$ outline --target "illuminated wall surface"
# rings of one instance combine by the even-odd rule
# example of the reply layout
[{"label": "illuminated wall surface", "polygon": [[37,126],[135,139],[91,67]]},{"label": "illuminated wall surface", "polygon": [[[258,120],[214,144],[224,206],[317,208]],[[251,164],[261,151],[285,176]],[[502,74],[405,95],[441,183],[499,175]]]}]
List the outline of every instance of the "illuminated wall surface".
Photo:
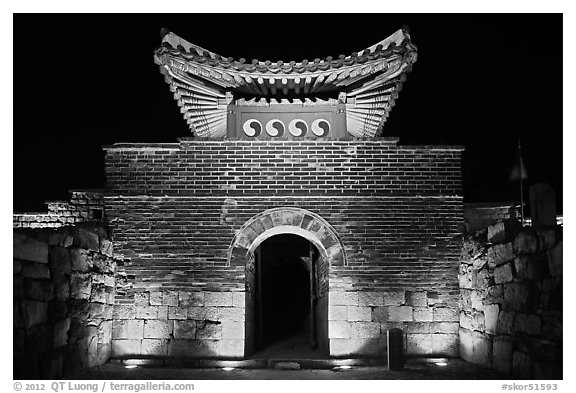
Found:
[{"label": "illuminated wall surface", "polygon": [[242,357],[251,351],[257,338],[255,325],[254,263],[257,246],[275,234],[292,233],[309,240],[318,251],[318,327],[326,356],[385,355],[387,329],[398,326],[404,330],[408,354],[458,356],[458,263],[463,216],[460,183],[460,148],[397,146],[394,139],[368,141],[225,141],[185,140],[175,144],[147,145],[117,144],[106,148],[107,193],[104,207],[113,234],[119,274],[125,277],[126,287],[117,289],[112,349],[115,356],[141,355]]}]

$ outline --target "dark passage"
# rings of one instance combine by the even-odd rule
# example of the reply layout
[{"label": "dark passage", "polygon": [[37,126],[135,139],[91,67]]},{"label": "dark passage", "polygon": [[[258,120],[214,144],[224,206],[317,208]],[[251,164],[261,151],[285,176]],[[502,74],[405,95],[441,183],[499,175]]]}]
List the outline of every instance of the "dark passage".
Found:
[{"label": "dark passage", "polygon": [[257,322],[259,349],[276,347],[280,350],[312,349],[313,337],[311,302],[311,287],[310,260],[315,258],[316,249],[309,241],[297,235],[286,234],[273,236],[262,243],[258,250],[257,266],[259,279],[261,304],[257,313]]}]

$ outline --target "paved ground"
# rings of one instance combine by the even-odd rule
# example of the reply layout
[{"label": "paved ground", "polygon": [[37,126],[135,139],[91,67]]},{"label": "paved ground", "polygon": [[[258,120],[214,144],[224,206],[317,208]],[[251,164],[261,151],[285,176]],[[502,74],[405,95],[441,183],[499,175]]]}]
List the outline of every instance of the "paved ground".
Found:
[{"label": "paved ground", "polygon": [[79,379],[110,380],[128,380],[132,379],[145,380],[227,380],[231,379],[248,380],[305,380],[309,379],[322,380],[342,379],[347,380],[374,380],[401,379],[414,380],[418,379],[427,380],[446,380],[453,379],[462,380],[479,379],[483,380],[504,379],[508,378],[494,371],[458,359],[448,360],[448,365],[442,367],[435,364],[416,360],[410,360],[402,371],[390,371],[385,367],[354,367],[349,370],[334,371],[330,370],[287,370],[265,369],[237,369],[230,371],[225,371],[221,369],[207,369],[160,367],[141,367],[129,369],[118,363],[108,363],[103,366],[92,369],[81,374]]}]

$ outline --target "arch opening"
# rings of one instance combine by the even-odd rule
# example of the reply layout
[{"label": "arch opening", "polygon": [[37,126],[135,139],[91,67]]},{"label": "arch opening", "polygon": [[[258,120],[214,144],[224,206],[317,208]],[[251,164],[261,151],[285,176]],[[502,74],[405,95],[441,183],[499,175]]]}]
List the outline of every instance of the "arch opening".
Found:
[{"label": "arch opening", "polygon": [[256,283],[255,287],[257,307],[255,314],[256,336],[256,351],[263,355],[277,355],[309,356],[318,351],[318,285],[317,278],[320,253],[312,243],[303,237],[292,234],[278,234],[265,240],[255,250]]}]

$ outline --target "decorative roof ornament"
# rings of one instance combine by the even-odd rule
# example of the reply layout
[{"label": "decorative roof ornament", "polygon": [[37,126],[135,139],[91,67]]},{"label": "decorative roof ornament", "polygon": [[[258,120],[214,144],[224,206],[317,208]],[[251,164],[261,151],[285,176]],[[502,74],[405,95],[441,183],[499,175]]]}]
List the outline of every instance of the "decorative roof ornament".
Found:
[{"label": "decorative roof ornament", "polygon": [[[370,47],[347,56],[341,54],[336,60],[332,57],[296,62],[247,60],[221,56],[188,42],[165,29],[161,29],[162,46],[154,52],[154,58],[165,78],[193,134],[198,137],[209,138],[273,139],[328,138],[348,139],[357,138],[371,138],[381,135],[383,126],[409,72],[417,57],[417,48],[412,43],[406,29],[399,30],[387,38]],[[319,132],[318,124],[322,124],[323,130]],[[324,122],[314,123],[321,118]]]}]

